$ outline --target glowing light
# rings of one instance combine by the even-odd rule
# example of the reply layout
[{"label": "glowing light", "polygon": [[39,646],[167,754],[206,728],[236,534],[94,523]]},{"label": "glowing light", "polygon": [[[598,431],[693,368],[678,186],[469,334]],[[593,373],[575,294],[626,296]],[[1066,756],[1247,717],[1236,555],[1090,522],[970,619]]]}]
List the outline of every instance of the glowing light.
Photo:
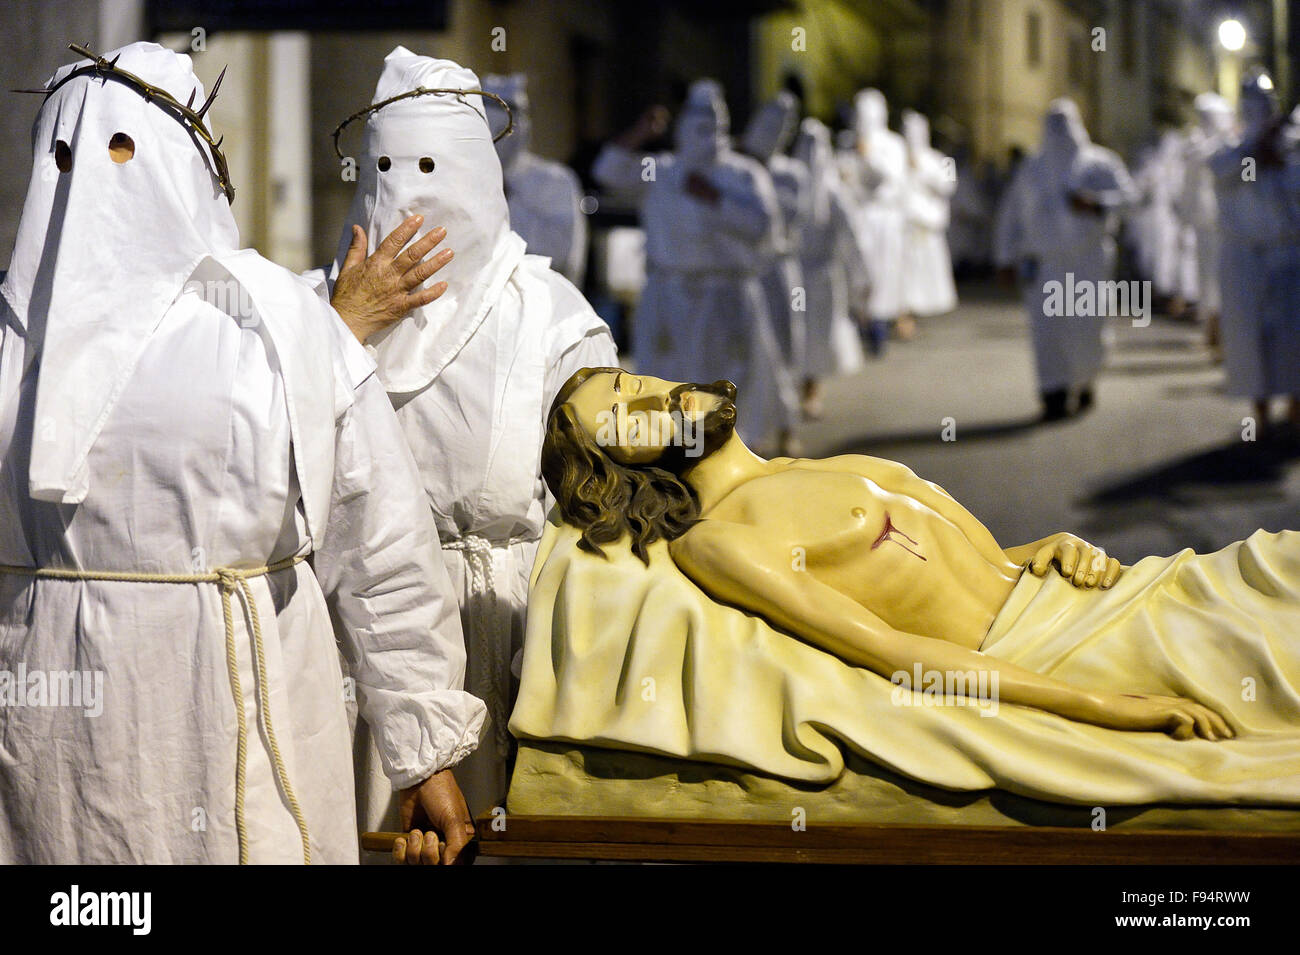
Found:
[{"label": "glowing light", "polygon": [[1219,41],[1224,48],[1233,52],[1239,51],[1244,47],[1247,36],[1245,28],[1237,19],[1227,19],[1220,23],[1218,29],[1218,35]]},{"label": "glowing light", "polygon": [[1257,79],[1257,84],[1260,89],[1268,91],[1273,89],[1274,85],[1270,77],[1266,74],[1262,74]]}]

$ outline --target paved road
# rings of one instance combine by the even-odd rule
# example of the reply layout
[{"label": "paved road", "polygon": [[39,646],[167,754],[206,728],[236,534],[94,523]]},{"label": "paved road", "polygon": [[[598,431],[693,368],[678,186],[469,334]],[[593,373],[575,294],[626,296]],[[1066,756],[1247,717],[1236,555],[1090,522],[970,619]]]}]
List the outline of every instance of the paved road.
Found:
[{"label": "paved road", "polygon": [[[939,484],[983,521],[1006,547],[1060,530],[1072,530],[1128,563],[1148,554],[1171,554],[1187,546],[1202,552],[1216,549],[1260,529],[1300,529],[1300,455],[1276,455],[1242,439],[1242,419],[1250,413],[1249,402],[1223,395],[1221,371],[1212,364],[1195,327],[1157,318],[1144,329],[1116,320],[1114,343],[1098,388],[1096,409],[1084,417],[1050,425],[1035,424],[1038,406],[1025,317],[1017,302],[982,286],[963,288],[963,305],[952,315],[924,321],[914,342],[891,344],[887,355],[857,374],[828,382],[825,418],[803,425],[798,434],[808,457],[858,451],[899,460]],[[955,440],[943,441],[944,418],[955,426]]]}]

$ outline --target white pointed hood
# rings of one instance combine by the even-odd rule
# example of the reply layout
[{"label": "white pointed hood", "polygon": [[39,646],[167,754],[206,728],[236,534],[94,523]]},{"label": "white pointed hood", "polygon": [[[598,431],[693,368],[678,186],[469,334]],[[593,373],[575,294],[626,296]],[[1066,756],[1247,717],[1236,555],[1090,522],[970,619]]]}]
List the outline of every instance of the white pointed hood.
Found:
[{"label": "white pointed hood", "polygon": [[[88,491],[87,456],[151,335],[197,265],[206,255],[230,252],[239,244],[235,220],[202,147],[176,119],[132,87],[114,79],[85,75],[67,82],[43,102],[33,129],[33,169],[8,273],[0,289],[21,332],[39,344],[40,362],[28,490],[35,499],[72,504],[83,501]],[[152,43],[136,43],[104,55],[121,68],[167,91],[183,104],[194,94],[195,108],[205,99],[189,58]],[[134,157],[120,165],[110,157],[109,142],[119,132],[134,142]],[[60,173],[54,155],[60,141],[71,151],[71,169]],[[88,61],[82,60],[57,70],[48,87]]]},{"label": "white pointed hood", "polygon": [[931,130],[928,118],[921,113],[911,110],[904,110],[901,117],[902,125],[902,135],[911,153],[918,155],[926,153],[931,147]]},{"label": "white pointed hood", "polygon": [[883,93],[873,87],[859,91],[854,100],[854,128],[859,141],[869,141],[874,135],[888,131],[888,105]]},{"label": "white pointed hood", "polygon": [[[444,295],[373,338],[367,346],[375,357],[381,379],[390,394],[412,393],[427,387],[466,344],[483,321],[524,254],[524,242],[510,230],[500,164],[480,96],[437,94],[405,99],[369,114],[364,133],[356,192],[344,228],[330,279],[335,278],[348,249],[354,222],[366,231],[371,250],[409,215],[424,215],[424,231],[441,225],[447,229],[446,244],[456,255],[434,278],[449,283]],[[372,104],[418,88],[480,89],[477,75],[451,61],[419,56],[399,45],[386,58]]]},{"label": "white pointed hood", "polygon": [[496,141],[495,146],[504,170],[509,171],[520,156],[529,151],[531,143],[531,119],[526,75],[522,73],[508,74],[491,74],[484,77],[482,89],[495,94],[505,101],[510,109],[509,117],[501,106],[488,98],[484,103],[493,137],[499,135],[507,126],[508,120],[514,122],[511,134]]},{"label": "white pointed hood", "polygon": [[692,84],[675,126],[674,139],[676,158],[688,169],[702,169],[713,165],[729,148],[730,117],[722,87],[717,81],[710,79],[699,79]]},{"label": "white pointed hood", "polygon": [[809,172],[812,216],[814,222],[824,223],[829,216],[831,191],[839,173],[835,163],[830,130],[824,123],[810,116],[802,121],[793,149],[793,156],[807,165]]},{"label": "white pointed hood", "polygon": [[1214,92],[1204,92],[1196,96],[1193,106],[1197,117],[1198,126],[1203,133],[1210,136],[1226,136],[1231,132],[1234,120],[1232,108],[1226,99]]},{"label": "white pointed hood", "polygon": [[1069,98],[1061,98],[1051,102],[1044,118],[1043,131],[1039,155],[1047,176],[1054,181],[1064,182],[1068,177],[1071,168],[1080,151],[1090,144],[1090,139],[1081,117],[1077,104]]},{"label": "white pointed hood", "polygon": [[796,97],[787,91],[781,91],[758,110],[747,125],[743,139],[744,152],[766,164],[776,154],[784,151],[790,143],[798,127],[799,115],[799,103]]}]

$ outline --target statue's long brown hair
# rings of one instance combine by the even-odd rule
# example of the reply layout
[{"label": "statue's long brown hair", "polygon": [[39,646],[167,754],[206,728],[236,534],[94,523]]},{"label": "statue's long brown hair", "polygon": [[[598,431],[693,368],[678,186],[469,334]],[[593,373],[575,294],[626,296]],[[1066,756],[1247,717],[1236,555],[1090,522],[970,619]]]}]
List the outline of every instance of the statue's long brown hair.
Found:
[{"label": "statue's long brown hair", "polygon": [[699,521],[700,507],[696,493],[673,472],[655,466],[626,466],[615,461],[584,431],[568,398],[593,374],[620,372],[618,368],[584,368],[573,374],[556,395],[549,412],[541,459],[542,474],[566,522],[582,530],[579,548],[606,557],[601,545],[619,540],[626,532],[630,537],[632,551],[648,566],[648,545],[659,539],[674,540]]}]

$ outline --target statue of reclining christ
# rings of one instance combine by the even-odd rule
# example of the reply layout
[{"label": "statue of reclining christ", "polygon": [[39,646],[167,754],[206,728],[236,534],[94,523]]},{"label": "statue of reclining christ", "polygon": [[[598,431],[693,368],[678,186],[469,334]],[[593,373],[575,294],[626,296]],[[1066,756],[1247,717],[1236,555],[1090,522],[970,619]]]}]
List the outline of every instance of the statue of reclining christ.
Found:
[{"label": "statue of reclining christ", "polygon": [[1222,714],[1194,699],[1079,687],[979,653],[986,635],[1025,570],[1041,578],[1055,572],[1081,590],[1108,591],[1126,570],[1117,559],[1066,532],[1014,548],[1002,548],[983,525],[942,489],[892,461],[852,454],[823,460],[757,457],[736,436],[736,392],[732,383],[679,384],[612,368],[586,368],[571,377],[553,401],[542,456],[542,471],[565,521],[581,530],[580,548],[593,553],[627,536],[634,553],[648,564],[647,545],[663,538],[677,567],[710,597],[761,617],[775,628],[886,678],[901,671],[961,671],[992,676],[1002,702],[1034,707],[1076,721],[1122,730],[1163,731],[1178,739],[1222,740],[1237,735]]}]

